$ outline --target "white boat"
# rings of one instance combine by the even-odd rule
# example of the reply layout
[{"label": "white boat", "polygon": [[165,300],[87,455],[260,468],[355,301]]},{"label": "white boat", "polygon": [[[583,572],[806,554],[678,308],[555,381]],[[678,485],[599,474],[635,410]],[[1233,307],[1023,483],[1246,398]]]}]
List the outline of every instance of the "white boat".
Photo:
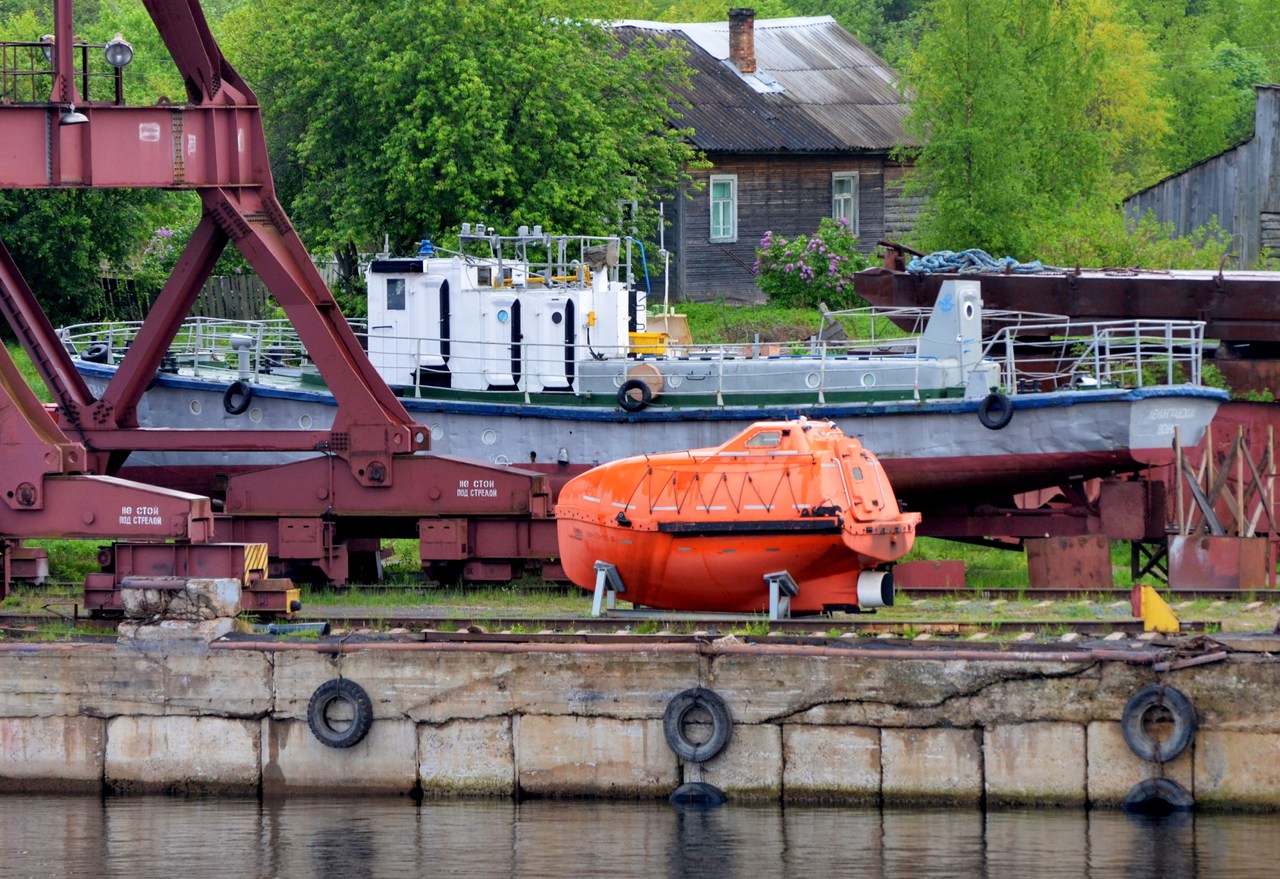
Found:
[{"label": "white boat", "polygon": [[[931,309],[881,308],[831,314],[827,325],[847,327],[858,339],[815,338],[788,344],[696,345],[654,331],[646,300],[637,290],[630,239],[546,235],[539,229],[507,237],[464,227],[460,252],[444,252],[428,244],[413,258],[376,258],[367,266],[368,321],[359,325],[371,362],[416,420],[430,427],[432,452],[537,469],[565,479],[598,464],[639,454],[715,446],[753,422],[801,417],[829,420],[874,452],[909,509],[926,511],[941,504],[976,503],[1079,479],[1133,471],[1171,459],[1175,430],[1185,446],[1197,444],[1226,393],[1200,384],[1203,324],[1193,321],[1076,321],[1053,315],[984,312],[978,280],[950,280]],[[160,374],[137,408],[140,425],[189,428],[318,429],[331,425],[336,406],[287,322],[190,318],[179,333]],[[59,332],[91,389],[100,394],[137,330],[137,323],[68,326]],[[247,454],[183,453],[181,462],[231,470],[262,462]],[[178,462],[174,455],[134,452],[128,466],[155,469]]]}]

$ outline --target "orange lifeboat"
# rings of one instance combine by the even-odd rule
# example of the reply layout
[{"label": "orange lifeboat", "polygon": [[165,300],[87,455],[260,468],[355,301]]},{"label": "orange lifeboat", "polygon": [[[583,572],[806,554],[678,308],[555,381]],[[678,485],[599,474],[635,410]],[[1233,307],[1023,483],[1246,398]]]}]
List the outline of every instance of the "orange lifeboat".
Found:
[{"label": "orange lifeboat", "polygon": [[569,481],[560,493],[556,510],[561,561],[571,581],[585,589],[595,589],[597,561],[615,565],[626,592],[621,597],[639,606],[688,611],[763,612],[770,606],[766,575],[786,570],[799,588],[791,600],[792,613],[892,605],[892,573],[879,569],[909,552],[920,514],[901,512],[877,457],[831,424],[802,420],[758,422],[717,448],[630,457],[600,466]]}]

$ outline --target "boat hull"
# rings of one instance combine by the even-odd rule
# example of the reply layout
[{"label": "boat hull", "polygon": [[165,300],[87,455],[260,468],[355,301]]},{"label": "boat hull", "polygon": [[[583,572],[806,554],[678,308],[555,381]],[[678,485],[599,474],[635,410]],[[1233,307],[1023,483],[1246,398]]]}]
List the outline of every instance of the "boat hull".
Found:
[{"label": "boat hull", "polygon": [[[876,453],[906,508],[922,511],[1009,497],[1013,493],[1053,487],[1067,480],[1130,472],[1172,460],[1175,429],[1186,447],[1197,445],[1226,394],[1216,390],[1179,386],[1131,390],[1062,391],[1015,396],[1012,422],[1000,430],[989,430],[978,421],[978,400],[835,404],[801,403],[785,407],[750,406],[667,408],[658,405],[630,414],[613,405],[524,405],[404,398],[405,407],[416,420],[430,427],[432,452],[539,469],[563,480],[603,463],[638,454],[715,446],[756,420],[801,417],[831,421]],[[192,428],[328,429],[337,408],[328,392],[257,385],[246,413],[231,416],[221,405],[226,384],[164,374],[144,396],[137,411],[141,425]],[[193,464],[226,470],[281,461],[281,455],[233,453],[184,453],[180,455],[137,452],[130,457],[129,467],[151,469]],[[101,392],[114,369],[80,362],[79,366],[92,391]]]}]

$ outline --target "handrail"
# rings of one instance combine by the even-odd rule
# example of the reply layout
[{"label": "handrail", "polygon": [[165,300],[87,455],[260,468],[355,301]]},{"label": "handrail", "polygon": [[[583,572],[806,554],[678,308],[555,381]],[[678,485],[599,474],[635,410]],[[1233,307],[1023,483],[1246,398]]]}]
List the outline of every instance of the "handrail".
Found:
[{"label": "handrail", "polygon": [[[998,364],[1002,389],[1009,395],[1065,388],[1142,387],[1153,384],[1202,384],[1203,321],[1124,320],[1081,322],[1062,317],[988,312],[983,319],[1000,326],[984,340],[980,362]],[[706,363],[706,376],[662,389],[663,396],[714,395],[719,399],[758,392],[767,386],[763,379],[781,369],[778,361],[813,370],[818,382],[805,388],[820,397],[829,391],[836,359],[875,361],[910,366],[959,364],[959,359],[920,357],[917,335],[886,336],[884,319],[922,326],[928,309],[860,309],[875,312],[876,320],[862,323],[867,337],[857,340],[811,340],[777,344],[777,354],[756,354],[751,345],[668,346],[665,355],[634,356],[626,349],[579,342],[571,351],[577,363],[593,359],[619,364],[615,384],[625,380],[631,365],[641,361]],[[298,369],[310,365],[307,354],[287,320],[239,320],[193,316],[184,323],[168,353],[168,363],[196,377],[223,377]],[[83,355],[94,344],[106,344],[110,362],[120,361],[142,323],[122,321],[63,327],[58,336],[72,354]],[[510,344],[451,339],[448,367],[454,378],[483,375],[486,365],[510,358]],[[352,321],[353,329],[374,352],[382,345],[403,346],[421,365],[442,340],[369,335],[365,321]],[[527,362],[563,362],[569,352],[564,343],[521,342]],[[740,387],[726,386],[726,364],[741,361],[733,374]],[[529,387],[528,370],[524,370],[519,390]],[[417,387],[411,393],[421,396],[425,389]]]}]

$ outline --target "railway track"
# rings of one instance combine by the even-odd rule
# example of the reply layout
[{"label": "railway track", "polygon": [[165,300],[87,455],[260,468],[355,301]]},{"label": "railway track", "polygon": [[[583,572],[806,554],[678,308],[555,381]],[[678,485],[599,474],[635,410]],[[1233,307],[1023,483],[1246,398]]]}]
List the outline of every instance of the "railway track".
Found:
[{"label": "railway track", "polygon": [[[969,591],[962,593],[921,592],[892,610],[865,614],[835,613],[770,622],[761,615],[689,614],[643,610],[618,610],[596,619],[566,608],[537,613],[465,604],[466,592],[455,605],[308,605],[292,619],[300,623],[325,624],[339,632],[388,633],[430,641],[539,641],[573,643],[645,638],[660,641],[696,640],[728,636],[821,639],[876,638],[907,640],[1034,640],[1039,642],[1105,638],[1136,638],[1144,633],[1142,621],[1133,618],[1126,592],[1074,594],[1057,601],[1024,591]],[[88,618],[76,601],[59,596],[39,607],[37,597],[28,594],[26,610],[0,613],[0,636],[17,639],[56,638],[66,634],[90,637],[113,635],[115,621]],[[1212,632],[1225,628],[1223,623],[1251,610],[1273,622],[1274,596],[1265,593],[1246,604],[1239,593],[1227,593],[1234,600],[1230,608],[1212,593],[1197,597],[1179,592],[1169,597],[1182,619],[1183,633]],[[371,591],[363,587],[351,597],[357,601]],[[405,591],[406,603],[421,596]]]}]

